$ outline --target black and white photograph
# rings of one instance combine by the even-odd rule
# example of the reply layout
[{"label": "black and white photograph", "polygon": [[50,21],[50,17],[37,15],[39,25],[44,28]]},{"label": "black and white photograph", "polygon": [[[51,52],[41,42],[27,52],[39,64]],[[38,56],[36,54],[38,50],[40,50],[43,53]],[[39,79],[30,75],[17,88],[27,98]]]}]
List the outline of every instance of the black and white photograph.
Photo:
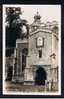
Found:
[{"label": "black and white photograph", "polygon": [[3,94],[6,95],[46,95],[61,95],[61,5],[27,5],[19,4],[21,5],[13,4],[3,4],[3,25],[2,23],[3,29],[3,68],[2,72],[3,76]]}]

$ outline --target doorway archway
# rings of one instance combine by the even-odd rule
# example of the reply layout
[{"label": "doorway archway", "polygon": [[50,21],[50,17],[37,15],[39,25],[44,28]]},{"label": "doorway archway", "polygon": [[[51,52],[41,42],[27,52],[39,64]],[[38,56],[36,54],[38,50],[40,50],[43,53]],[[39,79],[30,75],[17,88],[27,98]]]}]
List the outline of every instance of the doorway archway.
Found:
[{"label": "doorway archway", "polygon": [[45,69],[39,66],[37,70],[36,69],[35,81],[35,85],[45,85],[45,80],[47,79],[47,75],[45,70],[43,70]]}]

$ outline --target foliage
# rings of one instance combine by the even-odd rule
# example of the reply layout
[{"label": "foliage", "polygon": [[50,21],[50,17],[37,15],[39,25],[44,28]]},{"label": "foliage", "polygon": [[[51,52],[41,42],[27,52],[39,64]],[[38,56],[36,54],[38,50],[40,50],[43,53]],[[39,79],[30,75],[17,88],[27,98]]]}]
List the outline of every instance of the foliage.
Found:
[{"label": "foliage", "polygon": [[[19,37],[23,38],[27,36],[23,33],[21,32],[23,32],[22,29],[23,25],[26,26],[27,32],[28,34],[28,28],[27,21],[26,20],[22,20],[20,17],[20,13],[22,16],[22,12],[20,7],[7,7],[6,10],[6,46],[7,50],[6,48],[7,51],[5,52],[10,52],[8,54],[15,52],[13,51],[15,46],[16,46],[16,39],[21,38]],[[9,50],[11,51],[8,51]]]}]

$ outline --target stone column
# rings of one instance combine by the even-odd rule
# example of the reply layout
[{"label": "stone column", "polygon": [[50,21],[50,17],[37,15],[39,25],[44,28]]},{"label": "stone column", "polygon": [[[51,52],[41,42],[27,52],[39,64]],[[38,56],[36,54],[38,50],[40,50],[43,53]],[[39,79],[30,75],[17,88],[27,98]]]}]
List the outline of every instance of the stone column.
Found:
[{"label": "stone column", "polygon": [[22,75],[22,50],[20,50],[20,57],[19,61],[20,59],[20,64],[19,68],[20,70],[19,74]]},{"label": "stone column", "polygon": [[16,47],[14,51],[14,55],[13,58],[14,56],[13,63],[13,68],[12,81],[15,82],[16,80],[16,75],[17,69],[16,71],[17,67],[17,56],[16,58],[17,54],[17,50]]},{"label": "stone column", "polygon": [[17,57],[16,62],[14,66],[13,69],[14,72],[12,81],[17,82],[23,82],[23,78],[22,69],[22,49],[21,51],[18,47],[17,51],[16,55],[17,53],[16,59]]},{"label": "stone column", "polygon": [[19,49],[18,51],[18,55],[17,64],[17,81],[19,82],[23,82],[23,78],[22,67],[22,50]]},{"label": "stone column", "polygon": [[30,68],[26,67],[25,69],[24,78],[24,85],[34,85],[34,79],[33,72],[33,68],[29,67]]}]

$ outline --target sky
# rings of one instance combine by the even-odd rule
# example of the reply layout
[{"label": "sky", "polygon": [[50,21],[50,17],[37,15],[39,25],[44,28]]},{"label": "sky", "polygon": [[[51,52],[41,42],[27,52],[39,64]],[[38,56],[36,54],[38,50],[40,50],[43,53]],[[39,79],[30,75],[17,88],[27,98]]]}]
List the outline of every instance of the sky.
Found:
[{"label": "sky", "polygon": [[23,13],[21,16],[21,18],[26,19],[30,25],[33,21],[34,20],[34,16],[37,12],[37,9],[41,17],[41,21],[45,23],[48,21],[50,21],[50,22],[55,20],[56,21],[60,22],[61,18],[61,5],[21,5],[23,4],[18,5],[14,4],[16,5],[4,5],[4,7],[20,7]]},{"label": "sky", "polygon": [[34,15],[35,15],[37,11],[37,9],[41,17],[41,21],[45,23],[48,21],[50,21],[50,22],[55,20],[59,22],[60,21],[61,13],[61,6],[59,5],[21,5],[21,10],[23,11],[23,15],[22,13],[21,18],[26,19],[30,25],[32,23],[34,19]]}]

